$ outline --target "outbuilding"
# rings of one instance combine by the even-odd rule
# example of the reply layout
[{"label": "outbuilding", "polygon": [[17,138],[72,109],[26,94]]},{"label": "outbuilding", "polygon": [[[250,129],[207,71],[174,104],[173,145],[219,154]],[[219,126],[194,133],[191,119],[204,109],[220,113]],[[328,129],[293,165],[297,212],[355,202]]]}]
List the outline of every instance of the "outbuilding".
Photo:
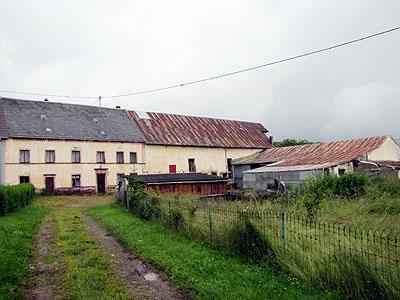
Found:
[{"label": "outbuilding", "polygon": [[272,183],[276,179],[283,181],[288,186],[300,183],[317,174],[326,173],[340,175],[357,172],[366,174],[371,176],[376,175],[389,176],[399,178],[399,173],[398,169],[400,158],[400,147],[392,137],[388,136],[379,136],[351,140],[337,141],[286,147],[278,147],[266,150],[251,158],[234,162],[234,173],[235,183],[238,187],[243,188],[266,189],[268,183]]},{"label": "outbuilding", "polygon": [[220,177],[216,175],[211,175],[203,173],[178,173],[176,174],[156,174],[138,175],[138,179],[145,183],[147,191],[165,193],[188,194],[194,194],[211,196],[221,196],[226,194],[227,190],[227,183],[228,179]]}]

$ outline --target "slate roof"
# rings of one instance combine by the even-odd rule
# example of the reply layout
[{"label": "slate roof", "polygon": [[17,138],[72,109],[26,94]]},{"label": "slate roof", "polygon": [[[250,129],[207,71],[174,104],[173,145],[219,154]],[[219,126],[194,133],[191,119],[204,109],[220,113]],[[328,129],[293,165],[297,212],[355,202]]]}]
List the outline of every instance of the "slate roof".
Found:
[{"label": "slate roof", "polygon": [[5,98],[0,98],[0,137],[25,138],[50,139],[100,141],[135,142],[144,142],[143,137],[139,129],[132,120],[126,110],[102,108],[100,113],[99,107],[91,106],[40,101],[30,101]]},{"label": "slate roof", "polygon": [[255,157],[248,160],[238,162],[237,164],[269,164],[263,169],[276,170],[297,170],[301,166],[310,170],[316,166],[320,168],[342,164],[361,157],[382,145],[382,144],[389,136],[381,136],[377,137],[370,137],[358,139],[311,144],[285,147],[278,147],[265,150]]},{"label": "slate roof", "polygon": [[226,181],[228,180],[216,175],[211,175],[203,173],[179,173],[173,174],[167,173],[169,174],[152,174],[138,175],[139,179],[148,184],[162,184],[190,182],[217,182]]},{"label": "slate roof", "polygon": [[189,116],[161,113],[148,112],[144,113],[130,111],[131,115],[141,130],[147,144],[164,145],[192,146],[239,148],[265,149],[273,147],[270,143],[269,138],[265,135],[268,131],[262,124],[249,122]]}]

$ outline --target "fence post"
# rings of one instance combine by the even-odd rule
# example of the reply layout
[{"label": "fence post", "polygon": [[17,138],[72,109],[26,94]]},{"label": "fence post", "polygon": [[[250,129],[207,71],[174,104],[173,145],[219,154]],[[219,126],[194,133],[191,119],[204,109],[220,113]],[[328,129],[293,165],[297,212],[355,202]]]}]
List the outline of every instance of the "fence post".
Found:
[{"label": "fence post", "polygon": [[281,210],[281,246],[282,254],[286,253],[285,252],[285,215],[283,207]]},{"label": "fence post", "polygon": [[208,207],[208,219],[209,227],[210,241],[212,245],[213,236],[212,238],[212,211],[210,207]]},{"label": "fence post", "polygon": [[169,227],[171,228],[172,225],[171,222],[172,224],[171,219],[171,202],[169,199],[168,204],[169,211],[168,209],[169,217]]}]

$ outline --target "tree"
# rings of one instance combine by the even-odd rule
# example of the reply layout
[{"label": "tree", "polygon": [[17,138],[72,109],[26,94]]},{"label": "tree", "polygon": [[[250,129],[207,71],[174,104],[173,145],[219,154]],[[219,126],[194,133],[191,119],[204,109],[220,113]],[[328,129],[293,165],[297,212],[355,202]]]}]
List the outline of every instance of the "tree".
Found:
[{"label": "tree", "polygon": [[278,147],[294,146],[297,145],[312,144],[312,142],[305,139],[301,139],[299,140],[287,138],[288,139],[284,139],[280,142],[277,142],[276,145]]}]

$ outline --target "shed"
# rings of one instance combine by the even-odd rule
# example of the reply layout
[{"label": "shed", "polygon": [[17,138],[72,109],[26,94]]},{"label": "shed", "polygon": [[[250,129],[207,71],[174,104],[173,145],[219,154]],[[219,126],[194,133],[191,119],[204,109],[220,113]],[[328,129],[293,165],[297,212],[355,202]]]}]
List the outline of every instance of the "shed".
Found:
[{"label": "shed", "polygon": [[138,175],[138,178],[144,182],[148,191],[164,193],[190,194],[209,195],[225,195],[227,191],[227,179],[215,175],[211,175],[203,173],[178,173],[176,174],[154,174]]},{"label": "shed", "polygon": [[376,175],[390,176],[395,178],[399,176],[398,169],[400,158],[400,146],[389,136],[381,136],[377,137],[370,137],[359,139],[329,142],[287,147],[279,147],[265,150],[255,157],[245,160],[234,162],[234,177],[238,186],[242,185],[243,188],[248,188],[265,189],[268,183],[272,182],[276,179],[284,181],[288,185],[294,185],[305,181],[311,176],[320,173],[327,173],[339,175],[346,173],[360,172],[371,176]]}]

